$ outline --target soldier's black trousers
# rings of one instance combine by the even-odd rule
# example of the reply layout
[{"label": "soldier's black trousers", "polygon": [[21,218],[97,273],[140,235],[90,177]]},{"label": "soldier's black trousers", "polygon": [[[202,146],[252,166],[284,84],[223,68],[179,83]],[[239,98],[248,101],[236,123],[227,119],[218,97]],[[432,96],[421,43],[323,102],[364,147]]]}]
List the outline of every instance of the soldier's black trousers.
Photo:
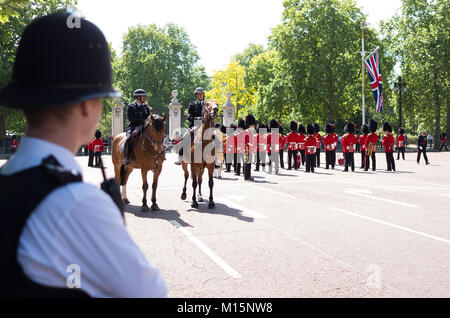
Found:
[{"label": "soldier's black trousers", "polygon": [[365,155],[366,155],[365,151],[361,151],[361,168],[364,168]]},{"label": "soldier's black trousers", "polygon": [[444,147],[445,147],[446,151],[448,151],[447,145],[445,144],[441,144],[440,150],[441,152]]},{"label": "soldier's black trousers", "polygon": [[243,169],[244,176],[244,180],[247,180],[251,178],[251,163],[245,163]]},{"label": "soldier's black trousers", "polygon": [[245,155],[241,153],[237,153],[235,159],[236,157],[235,168],[235,172],[238,177],[241,173],[241,169],[243,162],[244,156]]},{"label": "soldier's black trousers", "polygon": [[93,167],[94,157],[94,152],[91,150],[89,150],[88,166],[89,167]]},{"label": "soldier's black trousers", "polygon": [[96,152],[94,153],[95,161],[95,167],[100,167],[100,162],[101,152]]},{"label": "soldier's black trousers", "polygon": [[334,150],[331,151],[327,151],[325,152],[326,162],[326,169],[329,169],[330,164],[334,170],[336,159],[336,151]]},{"label": "soldier's black trousers", "polygon": [[305,166],[306,161],[306,157],[305,150],[299,150],[301,155],[301,161],[303,166]]},{"label": "soldier's black trousers", "polygon": [[318,148],[316,148],[316,155],[315,153],[316,159],[316,167],[320,167],[320,149],[321,151],[320,147]]},{"label": "soldier's black trousers", "polygon": [[284,155],[284,150],[280,150],[279,152],[280,160],[280,164],[281,168],[285,169],[284,168],[284,159],[283,161],[284,157],[283,159]]},{"label": "soldier's black trousers", "polygon": [[420,157],[421,153],[423,153],[423,157],[424,157],[426,163],[428,163],[428,159],[426,153],[426,149],[421,150],[419,149],[418,148],[417,163],[421,162],[420,161]]},{"label": "soldier's black trousers", "polygon": [[316,155],[314,154],[306,154],[306,172],[314,172],[314,170],[316,159]]},{"label": "soldier's black trousers", "polygon": [[298,151],[296,150],[288,150],[288,169],[292,169],[292,157],[293,155],[294,163],[294,167],[297,171],[297,157]]},{"label": "soldier's black trousers", "polygon": [[255,171],[259,171],[259,166],[265,167],[266,155],[266,153],[264,152],[258,152],[256,157],[256,167]]},{"label": "soldier's black trousers", "polygon": [[393,154],[393,152],[387,152],[386,154],[387,166],[387,170],[390,171],[395,171],[395,162]]},{"label": "soldier's black trousers", "polygon": [[405,147],[397,147],[397,160],[401,159],[400,158],[400,152],[402,155],[403,160],[405,160]]},{"label": "soldier's black trousers", "polygon": [[345,167],[344,171],[348,171],[349,166],[350,166],[352,171],[354,171],[355,168],[354,163],[354,153],[352,152],[346,152],[348,153],[344,153],[345,161]]},{"label": "soldier's black trousers", "polygon": [[[373,152],[371,156],[372,160],[372,170],[375,171],[376,169],[376,161],[375,152]],[[366,159],[365,168],[366,172],[369,168],[370,166],[370,158],[367,154],[367,150],[366,152],[365,157]]]}]

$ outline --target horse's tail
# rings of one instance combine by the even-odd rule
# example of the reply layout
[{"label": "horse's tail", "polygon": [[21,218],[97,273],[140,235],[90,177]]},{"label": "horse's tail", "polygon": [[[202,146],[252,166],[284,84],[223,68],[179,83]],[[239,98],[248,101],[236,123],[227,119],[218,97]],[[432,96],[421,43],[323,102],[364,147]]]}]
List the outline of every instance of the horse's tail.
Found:
[{"label": "horse's tail", "polygon": [[126,170],[125,165],[122,164],[120,168],[120,184],[121,186],[125,185],[124,180]]}]

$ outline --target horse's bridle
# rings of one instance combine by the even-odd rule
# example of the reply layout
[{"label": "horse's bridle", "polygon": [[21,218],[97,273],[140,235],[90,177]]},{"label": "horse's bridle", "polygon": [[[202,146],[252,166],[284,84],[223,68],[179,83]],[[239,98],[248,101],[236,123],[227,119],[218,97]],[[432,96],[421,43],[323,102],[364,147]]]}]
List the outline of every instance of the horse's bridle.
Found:
[{"label": "horse's bridle", "polygon": [[[164,135],[161,140],[162,141],[155,141],[150,135],[146,133],[146,130],[147,126],[152,126],[151,122],[149,122],[144,128],[143,136],[146,138],[151,145],[153,149],[157,156],[151,155],[149,151],[145,149],[144,142],[141,144],[143,152],[150,157],[155,160],[156,167],[158,164],[159,160],[165,153],[163,145],[162,146],[164,139]],[[155,144],[161,144],[161,148],[163,150],[159,152],[155,146]]]}]

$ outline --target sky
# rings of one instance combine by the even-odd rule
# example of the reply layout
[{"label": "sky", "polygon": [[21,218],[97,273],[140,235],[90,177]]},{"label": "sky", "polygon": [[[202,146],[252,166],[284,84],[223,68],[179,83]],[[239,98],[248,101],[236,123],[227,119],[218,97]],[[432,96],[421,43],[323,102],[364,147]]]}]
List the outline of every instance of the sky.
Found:
[{"label": "sky", "polygon": [[[170,23],[174,23],[184,28],[195,46],[200,57],[199,64],[204,66],[208,75],[212,76],[214,71],[224,68],[235,54],[242,53],[249,43],[262,44],[266,49],[267,40],[272,28],[281,22],[281,16],[283,9],[283,0],[125,0],[78,0],[78,8],[83,16],[98,26],[104,33],[108,42],[110,42],[120,55],[122,41],[122,37],[127,31],[129,27],[139,24],[156,24],[161,26]],[[377,28],[379,21],[390,18],[401,5],[401,0],[356,0],[357,5],[368,15],[368,25]]]}]

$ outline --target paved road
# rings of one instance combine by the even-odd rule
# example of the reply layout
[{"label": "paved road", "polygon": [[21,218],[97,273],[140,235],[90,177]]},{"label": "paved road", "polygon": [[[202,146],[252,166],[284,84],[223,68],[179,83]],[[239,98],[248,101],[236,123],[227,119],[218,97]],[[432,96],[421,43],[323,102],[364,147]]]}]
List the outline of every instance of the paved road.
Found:
[{"label": "paved road", "polygon": [[[131,204],[127,206],[126,220],[129,231],[151,262],[159,268],[168,285],[170,297],[450,297],[450,153],[428,153],[431,165],[417,165],[414,154],[408,153],[405,160],[396,161],[398,172],[387,173],[384,154],[377,154],[378,171],[363,173],[360,168],[353,173],[342,172],[342,166],[333,170],[317,169],[315,174],[305,174],[303,168],[299,171],[281,170],[280,175],[269,175],[263,172],[254,173],[255,182],[247,182],[233,174],[225,174],[223,179],[215,181],[215,210],[209,210],[205,201],[197,210],[190,208],[192,191],[188,181],[188,201],[180,200],[183,178],[182,168],[173,164],[175,157],[170,153],[161,174],[157,196],[160,212],[141,213],[141,173],[133,172],[129,179],[128,194]],[[77,157],[85,169],[85,180],[97,184],[102,180],[99,169],[87,168],[87,157]],[[108,175],[113,176],[111,157],[105,157]],[[204,197],[208,197],[208,185],[203,183]],[[355,161],[359,163],[359,153]]]}]

